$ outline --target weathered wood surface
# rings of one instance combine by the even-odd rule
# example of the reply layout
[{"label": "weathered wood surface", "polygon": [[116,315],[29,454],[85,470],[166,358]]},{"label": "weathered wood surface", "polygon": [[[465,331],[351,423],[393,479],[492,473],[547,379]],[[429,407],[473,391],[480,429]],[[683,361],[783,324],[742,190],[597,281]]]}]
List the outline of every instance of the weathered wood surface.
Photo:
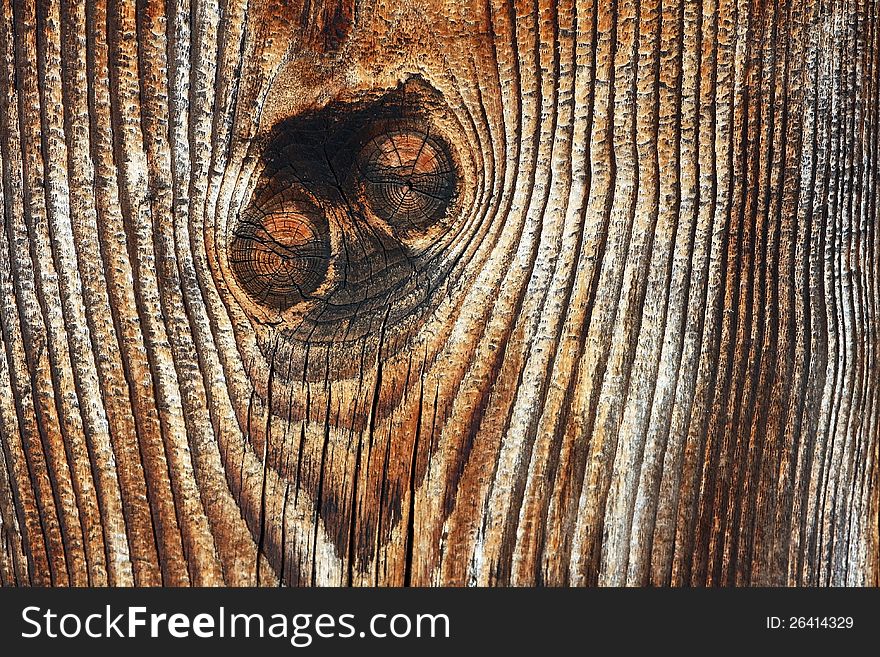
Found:
[{"label": "weathered wood surface", "polygon": [[84,585],[407,584],[853,585],[878,584],[878,404],[880,8],[875,0],[579,0],[221,1],[77,2],[4,0],[0,25],[0,153],[3,230],[0,234],[0,531],[0,578],[4,584]]}]

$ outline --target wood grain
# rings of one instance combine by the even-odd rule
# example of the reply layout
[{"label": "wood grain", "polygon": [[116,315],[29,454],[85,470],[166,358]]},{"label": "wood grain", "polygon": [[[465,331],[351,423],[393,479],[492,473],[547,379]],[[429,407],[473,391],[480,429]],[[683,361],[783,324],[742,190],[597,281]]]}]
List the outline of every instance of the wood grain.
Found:
[{"label": "wood grain", "polygon": [[0,25],[0,338],[0,581],[5,585],[696,585],[880,585],[880,381],[878,377],[880,73],[880,8],[875,0],[401,0],[195,0],[91,2],[4,0]]}]

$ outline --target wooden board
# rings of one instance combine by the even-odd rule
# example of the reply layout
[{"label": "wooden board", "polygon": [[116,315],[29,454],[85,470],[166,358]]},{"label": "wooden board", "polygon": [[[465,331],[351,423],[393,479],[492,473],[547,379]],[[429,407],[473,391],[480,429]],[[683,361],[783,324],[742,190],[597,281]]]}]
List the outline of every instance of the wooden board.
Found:
[{"label": "wooden board", "polygon": [[7,585],[876,585],[880,583],[878,398],[880,11],[876,0],[607,0],[193,0],[94,2],[4,1],[0,23],[0,328],[0,581]]}]

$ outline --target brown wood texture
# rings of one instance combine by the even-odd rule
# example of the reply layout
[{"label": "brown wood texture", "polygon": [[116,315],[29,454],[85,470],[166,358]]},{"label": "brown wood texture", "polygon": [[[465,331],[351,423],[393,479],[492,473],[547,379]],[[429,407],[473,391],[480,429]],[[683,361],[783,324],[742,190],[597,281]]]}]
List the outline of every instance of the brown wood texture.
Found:
[{"label": "brown wood texture", "polygon": [[0,338],[0,582],[9,585],[878,585],[880,206],[880,5],[874,0],[195,0],[92,2],[3,0],[0,22]]}]

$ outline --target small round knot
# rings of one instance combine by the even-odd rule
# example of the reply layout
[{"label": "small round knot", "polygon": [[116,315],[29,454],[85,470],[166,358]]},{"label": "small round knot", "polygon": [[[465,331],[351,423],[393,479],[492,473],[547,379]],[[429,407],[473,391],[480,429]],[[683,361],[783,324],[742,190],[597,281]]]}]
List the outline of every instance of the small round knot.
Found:
[{"label": "small round knot", "polygon": [[401,231],[422,231],[442,219],[455,192],[457,176],[446,146],[440,139],[424,132],[413,130],[399,130],[381,134],[370,140],[361,152],[359,167],[362,176],[364,200],[375,215]]},{"label": "small round knot", "polygon": [[305,198],[284,201],[279,208],[263,214],[256,208],[250,209],[237,227],[230,245],[230,265],[241,286],[254,301],[279,310],[283,310],[311,296],[326,278],[330,253],[330,243],[324,215],[314,202]]}]

